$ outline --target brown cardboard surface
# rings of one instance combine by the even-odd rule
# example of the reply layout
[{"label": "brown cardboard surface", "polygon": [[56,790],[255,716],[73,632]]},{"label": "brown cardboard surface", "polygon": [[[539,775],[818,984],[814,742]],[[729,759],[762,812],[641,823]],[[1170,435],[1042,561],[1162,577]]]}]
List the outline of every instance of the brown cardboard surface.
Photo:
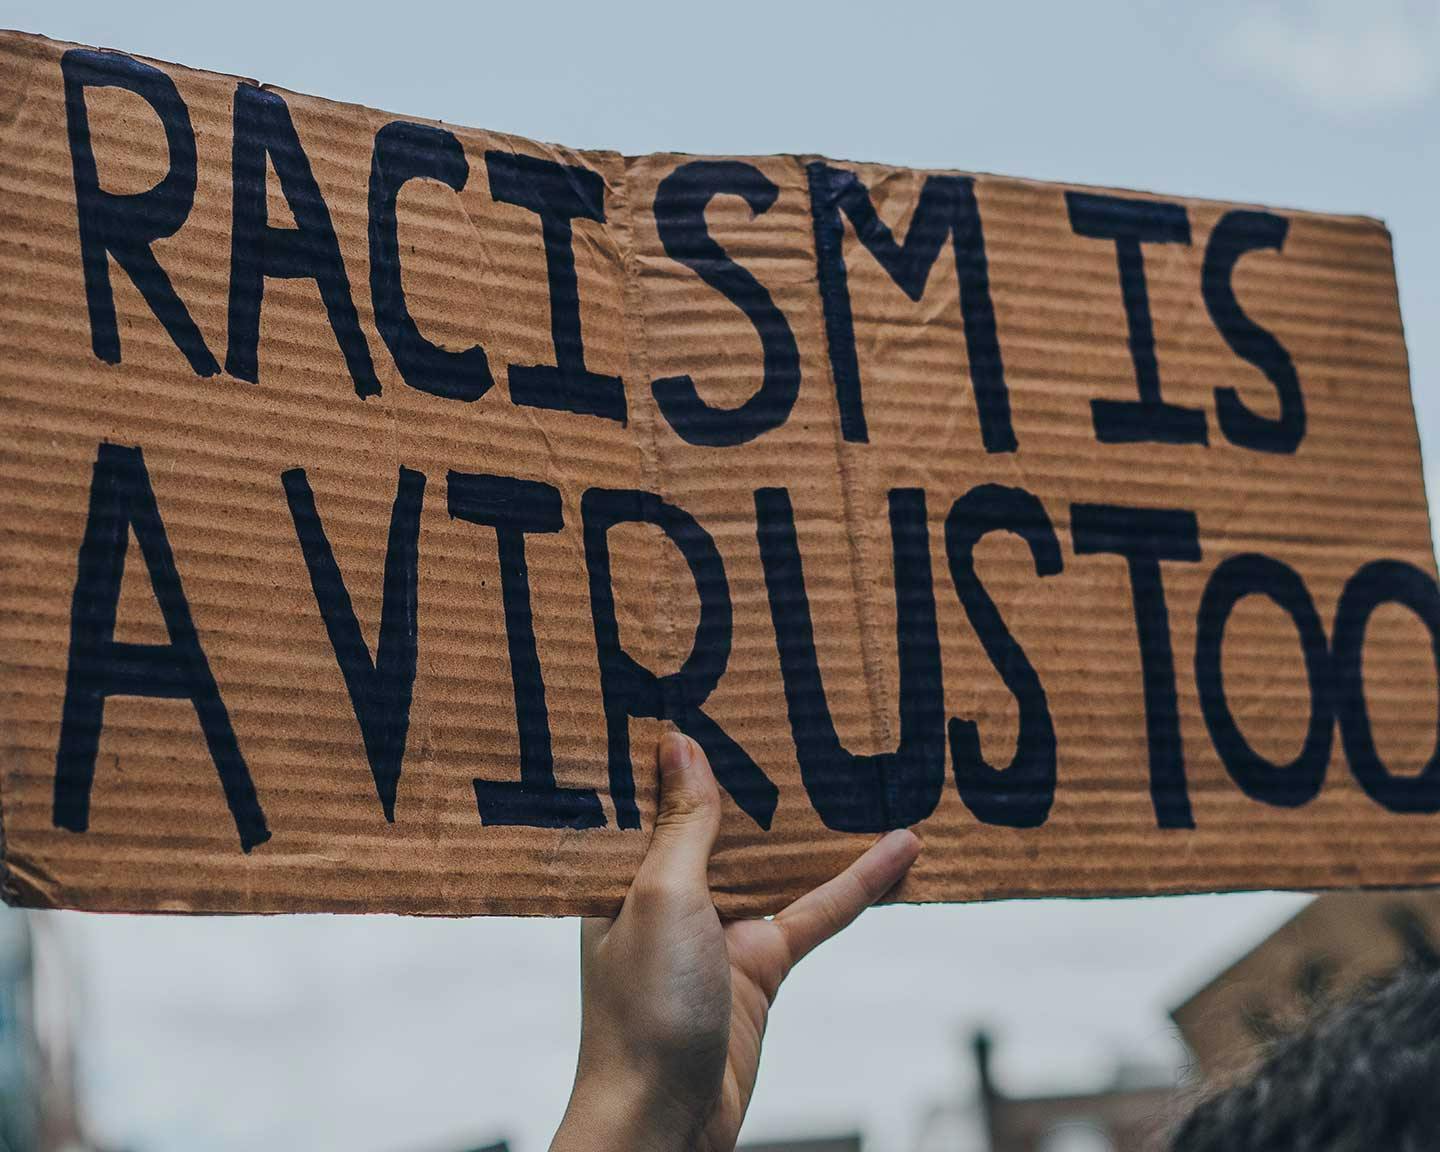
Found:
[{"label": "brown cardboard surface", "polygon": [[[1117,192],[1099,214],[1148,228],[1143,244],[1081,233],[1061,185],[830,162],[859,178],[872,212],[834,175],[844,205],[811,192],[819,158],[619,157],[446,125],[460,174],[405,180],[397,195],[396,247],[414,347],[483,348],[495,386],[469,402],[417,387],[382,330],[397,314],[372,291],[376,133],[402,118],[215,75],[115,56],[71,58],[77,73],[170,78],[194,128],[196,192],[167,230],[136,207],[179,162],[154,108],[134,91],[91,83],[67,107],[61,44],[13,32],[0,37],[0,529],[0,789],[6,897],[22,904],[120,910],[589,914],[615,907],[643,850],[656,795],[651,750],[668,717],[734,760],[712,880],[723,912],[765,913],[844,866],[884,827],[915,822],[927,845],[898,900],[1440,884],[1440,767],[1436,767],[1435,570],[1388,233],[1378,222]],[[594,791],[580,828],[483,822],[475,785],[522,779],[515,681],[527,682],[518,536],[450,514],[467,489],[455,472],[531,481],[562,521],[522,536],[535,650],[545,695],[524,695],[533,806],[554,793],[533,771],[547,736],[558,786]],[[376,660],[401,469],[424,474],[414,614],[394,586],[391,655],[413,634],[416,669],[409,712],[348,688],[292,514],[294,469],[301,469],[334,560],[366,649],[356,684],[393,685],[396,661]],[[89,233],[93,279],[108,269],[120,352],[106,351],[88,300],[72,138],[82,98],[101,190],[140,196],[112,216],[159,238],[147,247],[188,314],[216,370],[197,373],[124,262]],[[1197,684],[1197,613],[1254,553],[1323,632],[1310,682],[1292,618],[1264,593],[1242,596],[1223,631],[1223,699],[1254,756],[1217,754]],[[1206,443],[1102,440],[1091,401],[1139,401],[1148,315],[1163,401],[1195,412]],[[1195,541],[1160,535],[1163,607],[1132,579],[1088,505],[1194,514]],[[259,202],[233,180],[236,103],[265,106],[273,149],[293,130],[304,158],[267,156],[263,195],[273,242],[268,252],[233,225]],[[612,659],[609,730],[596,623],[611,585],[619,644],[645,670],[691,673],[693,691],[649,690],[628,721],[615,703],[624,663]],[[180,679],[152,568],[163,536],[214,691],[197,708],[193,659]],[[512,155],[552,163],[553,190],[604,217],[546,224],[501,185]],[[557,337],[619,411],[557,410],[556,390],[510,367],[557,364]],[[653,522],[602,527],[598,489],[622,519],[673,505],[670,528],[724,566],[702,572],[707,612],[680,551]],[[243,840],[217,771],[216,738],[243,766],[267,835]],[[1304,434],[1263,450],[1220,409],[1274,431],[1288,362],[1304,399]],[[1025,503],[1046,573],[1014,530],[980,533],[968,576],[961,538],[1002,501]],[[245,325],[232,297],[265,260],[254,371],[228,355]],[[377,742],[406,736],[390,821],[362,734],[364,712]],[[788,497],[825,709],[804,682],[804,611],[780,513]],[[308,167],[336,235],[345,284],[337,287],[295,166]],[[945,721],[976,724],[982,756],[1002,772],[986,787],[946,742]],[[1352,672],[1362,646],[1365,696],[1378,754],[1354,769],[1343,735],[1361,731]],[[1332,643],[1345,588],[1382,598],[1361,632]],[[900,676],[893,517],[910,549],[902,584],[912,676]],[[113,639],[105,644],[106,572],[131,521]],[[943,716],[924,642],[932,603],[943,675]],[[709,413],[681,435],[682,376]],[[329,316],[354,302],[350,361]],[[836,301],[850,305],[854,365],[844,361]],[[858,373],[864,432],[840,399]],[[104,695],[97,747],[85,752],[84,727]],[[1045,712],[1054,728],[1054,788],[1046,783]],[[1312,758],[1291,771],[1315,704]],[[1152,777],[1179,770],[1185,787],[1152,795]],[[503,498],[490,512],[555,517]],[[791,700],[776,625],[790,638]],[[142,459],[159,525],[136,480]],[[637,822],[624,797],[632,760]]]}]

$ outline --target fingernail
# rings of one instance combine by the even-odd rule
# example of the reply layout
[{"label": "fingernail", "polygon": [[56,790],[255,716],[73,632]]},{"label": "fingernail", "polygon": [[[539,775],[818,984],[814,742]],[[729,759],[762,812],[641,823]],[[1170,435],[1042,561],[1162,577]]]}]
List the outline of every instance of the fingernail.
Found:
[{"label": "fingernail", "polygon": [[683,771],[689,767],[693,756],[691,740],[679,733],[671,731],[661,738],[659,756],[662,769],[672,772]]}]

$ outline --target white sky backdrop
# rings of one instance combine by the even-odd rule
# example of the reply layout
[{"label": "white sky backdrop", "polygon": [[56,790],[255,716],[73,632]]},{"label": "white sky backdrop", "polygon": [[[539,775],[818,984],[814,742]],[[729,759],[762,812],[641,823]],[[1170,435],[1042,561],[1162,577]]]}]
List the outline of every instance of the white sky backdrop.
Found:
[{"label": "white sky backdrop", "polygon": [[[865,3],[580,4],[200,2],[4,0],[0,24],[275,82],[295,90],[585,147],[725,153],[811,152],[906,165],[961,168],[1383,217],[1394,233],[1421,428],[1434,494],[1440,407],[1431,384],[1440,368],[1440,223],[1440,1],[1340,0],[950,4]],[[566,1098],[577,1036],[576,931],[573,923],[325,918],[197,920],[58,917],[85,974],[86,1100],[103,1135],[143,1152],[238,1152],[264,1148],[346,1152],[438,1152],[506,1134],[519,1152],[541,1152]],[[925,1108],[969,1084],[960,1040],[980,1020],[999,1033],[1001,1078],[1016,1091],[1103,1081],[1118,1058],[1179,1059],[1165,1009],[1299,906],[1297,896],[886,909],[873,914],[801,968],[777,1008],[749,1136],[863,1128],[877,1152],[910,1148]]]}]

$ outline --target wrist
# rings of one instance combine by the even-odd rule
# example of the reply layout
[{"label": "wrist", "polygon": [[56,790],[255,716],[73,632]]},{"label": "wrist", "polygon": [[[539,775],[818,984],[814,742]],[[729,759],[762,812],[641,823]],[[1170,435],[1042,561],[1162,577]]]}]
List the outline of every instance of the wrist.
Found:
[{"label": "wrist", "polygon": [[565,1114],[551,1146],[551,1152],[613,1152],[617,1147],[640,1152],[692,1152],[704,1121],[646,1078],[633,1074],[581,1072],[577,1077]]}]

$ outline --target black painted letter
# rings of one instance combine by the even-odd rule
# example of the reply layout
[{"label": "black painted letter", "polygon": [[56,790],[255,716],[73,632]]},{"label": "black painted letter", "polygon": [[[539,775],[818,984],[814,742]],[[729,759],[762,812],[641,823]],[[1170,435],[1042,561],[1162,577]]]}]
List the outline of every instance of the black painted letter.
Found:
[{"label": "black painted letter", "polygon": [[888,496],[893,547],[899,677],[899,742],[896,751],[865,755],[852,754],[839,743],[819,669],[810,608],[789,494],[785,488],[759,488],[755,493],[758,539],[771,615],[776,635],[790,725],[805,788],[824,825],[838,831],[872,833],[913,825],[932,814],[944,789],[944,694],[924,492],[918,489],[893,489]]},{"label": "black painted letter", "polygon": [[930,272],[948,236],[952,241],[970,372],[985,449],[993,453],[1014,451],[1016,446],[990,288],[981,220],[970,177],[927,176],[903,244],[897,244],[890,228],[879,218],[867,190],[855,173],[816,162],[807,166],[818,276],[843,437],[851,442],[868,442],[844,249],[843,212],[851,221],[861,242],[912,301],[921,301]]},{"label": "black painted letter", "polygon": [[[82,832],[88,828],[91,791],[107,699],[113,695],[188,700],[193,704],[245,853],[270,839],[270,833],[220,693],[200,643],[140,449],[101,443],[93,470],[87,523],[79,552],[77,577],[72,601],[70,651],[56,763],[53,815],[54,826]],[[133,528],[169,638],[169,644],[141,644],[114,640],[129,534]]]},{"label": "black painted letter", "polygon": [[552,336],[556,365],[509,365],[510,400],[517,404],[597,416],[624,423],[627,415],[622,379],[589,371],[585,365],[577,279],[574,258],[572,220],[577,219],[605,222],[604,183],[597,171],[502,151],[488,151],[486,157],[491,194],[496,201],[523,207],[540,216],[549,287]]},{"label": "black painted letter", "polygon": [[1429,814],[1440,812],[1440,733],[1434,751],[1419,775],[1395,775],[1382,763],[1375,744],[1364,693],[1363,656],[1366,629],[1371,615],[1381,604],[1400,604],[1414,612],[1429,631],[1436,670],[1440,675],[1440,593],[1433,579],[1419,568],[1401,561],[1379,560],[1365,565],[1347,582],[1338,605],[1332,637],[1332,651],[1337,708],[1343,745],[1353,775],[1369,796],[1391,812]]},{"label": "black painted letter", "polygon": [[317,602],[358,723],[385,819],[392,822],[408,733],[413,687],[417,668],[418,544],[425,475],[401,466],[392,512],[384,571],[380,630],[375,658],[371,657],[343,578],[328,541],[304,469],[287,470],[281,478]]},{"label": "black painted letter", "polygon": [[[1252,553],[1229,557],[1214,570],[1203,594],[1197,620],[1195,675],[1202,711],[1215,748],[1231,777],[1247,796],[1278,807],[1299,807],[1315,797],[1323,785],[1332,747],[1335,722],[1329,655],[1323,624],[1303,580],[1294,569],[1272,557]],[[1222,649],[1226,625],[1236,604],[1250,594],[1266,595],[1289,615],[1297,628],[1309,683],[1310,711],[1306,736],[1300,752],[1288,764],[1277,765],[1255,752],[1239,729],[1226,699],[1222,668]]]},{"label": "black painted letter", "polygon": [[658,406],[678,435],[691,444],[711,446],[729,446],[747,442],[784,423],[797,399],[801,374],[797,345],[789,323],[768,292],[749,271],[733,261],[709,235],[705,219],[706,205],[717,195],[741,196],[755,216],[771,209],[779,189],[754,166],[736,161],[697,160],[679,166],[659,184],[654,203],[655,222],[667,255],[695,271],[702,280],[739,307],[754,326],[763,347],[763,376],[760,388],[736,409],[716,409],[702,401],[689,374],[655,380],[651,386]]},{"label": "black painted letter", "polygon": [[1186,784],[1171,633],[1162,578],[1161,561],[1198,562],[1202,557],[1196,516],[1190,511],[1078,504],[1071,505],[1071,529],[1076,555],[1111,554],[1123,556],[1127,563],[1141,659],[1152,801],[1160,828],[1194,828],[1194,822]]},{"label": "black painted letter", "polygon": [[[196,374],[202,377],[217,375],[220,368],[193,319],[152,252],[152,242],[177,233],[192,208],[197,182],[195,137],[188,109],[170,78],[157,68],[117,53],[72,49],[61,58],[81,252],[94,355],[109,363],[120,363],[121,351],[108,261],[111,256],[124,269]],[[142,194],[114,194],[101,189],[90,132],[85,89],[114,86],[136,94],[153,108],[163,125],[169,152],[169,168],[161,182]]]},{"label": "black painted letter", "polygon": [[1266,212],[1235,210],[1227,213],[1217,224],[1207,245],[1202,272],[1202,293],[1212,321],[1231,349],[1241,358],[1258,368],[1276,389],[1280,402],[1280,414],[1274,418],[1259,416],[1245,407],[1234,387],[1216,389],[1217,413],[1221,431],[1231,442],[1252,450],[1293,454],[1306,433],[1306,416],[1302,391],[1291,357],[1274,335],[1253,321],[1242,309],[1234,293],[1233,272],[1242,254],[1265,249],[1282,250],[1288,227],[1286,219]]},{"label": "black painted letter", "polygon": [[1119,277],[1129,336],[1129,345],[1141,400],[1137,401],[1094,399],[1091,404],[1096,439],[1104,443],[1150,442],[1188,444],[1208,444],[1206,417],[1204,411],[1163,402],[1142,250],[1142,243],[1191,243],[1187,211],[1182,205],[1070,191],[1065,194],[1071,227],[1076,234],[1115,242]]},{"label": "black painted letter", "polygon": [[369,190],[369,239],[371,292],[377,326],[407,385],[440,397],[468,402],[479,399],[494,385],[484,348],[477,345],[460,352],[449,351],[426,339],[410,314],[403,290],[398,234],[397,201],[401,189],[410,179],[427,178],[440,181],[457,192],[465,188],[469,171],[462,146],[454,135],[443,128],[399,121],[386,124],[375,135]]},{"label": "black painted letter", "polygon": [[520,781],[473,780],[482,824],[582,829],[604,827],[606,820],[598,795],[594,789],[558,787],[556,783],[544,683],[535,639],[525,543],[526,533],[558,533],[564,525],[559,490],[540,482],[451,471],[448,475],[448,505],[450,517],[495,528],[520,752]]},{"label": "black painted letter", "polygon": [[984,823],[1021,828],[1038,827],[1046,821],[1053,802],[1056,783],[1056,736],[1045,690],[1026,654],[1010,632],[975,569],[973,551],[980,539],[992,531],[1008,531],[1020,536],[1030,548],[1037,576],[1051,576],[1063,571],[1063,561],[1056,533],[1039,499],[1022,489],[989,484],[974,488],[954,503],[946,521],[946,549],[953,581],[968,618],[996,670],[1020,706],[1016,748],[1009,766],[998,770],[984,761],[977,723],[953,717],[949,723],[949,741],[957,787],[967,807]]},{"label": "black painted letter", "polygon": [[[702,746],[721,785],[760,827],[769,830],[779,792],[745,750],[700,709],[728,664],[732,635],[732,605],[722,558],[712,538],[689,513],[649,492],[591,488],[581,497],[585,552],[607,730],[610,786],[619,827],[639,829],[628,730],[630,716],[668,719]],[[700,600],[699,620],[691,649],[679,671],[659,677],[639,664],[621,646],[612,585],[608,531],[626,521],[657,525],[683,554]]]},{"label": "black painted letter", "polygon": [[[315,279],[334,333],[360,398],[380,393],[367,341],[360,327],[338,241],[330,215],[292,121],[288,106],[278,93],[241,82],[235,91],[232,149],[233,196],[227,373],[252,383],[258,382],[258,348],[261,308],[266,277]],[[281,189],[296,222],[296,228],[277,228],[269,225],[266,188],[267,154],[273,164]]]}]

